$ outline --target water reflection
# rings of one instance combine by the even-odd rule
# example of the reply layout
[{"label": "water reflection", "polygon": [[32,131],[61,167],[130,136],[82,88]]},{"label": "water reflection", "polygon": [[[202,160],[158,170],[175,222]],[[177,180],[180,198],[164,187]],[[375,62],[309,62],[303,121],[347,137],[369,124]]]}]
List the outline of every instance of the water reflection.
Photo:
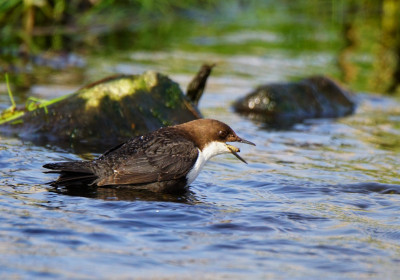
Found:
[{"label": "water reflection", "polygon": [[371,182],[367,183],[362,183],[346,185],[340,185],[336,186],[339,191],[342,192],[356,193],[365,194],[373,193],[388,194],[400,194],[400,185],[390,184],[386,184]]},{"label": "water reflection", "polygon": [[[115,18],[108,23],[113,27],[96,29],[95,35],[90,32],[78,32],[75,25],[71,27],[71,33],[56,29],[40,27],[51,33],[35,32],[27,32],[22,36],[17,32],[9,32],[10,28],[1,39],[8,41],[0,49],[0,72],[18,73],[11,76],[12,82],[18,89],[17,96],[22,95],[21,102],[33,93],[38,96],[43,95],[32,88],[39,84],[48,85],[72,84],[80,86],[117,72],[140,73],[149,68],[164,71],[174,72],[189,69],[182,63],[195,60],[216,62],[221,60],[226,61],[223,56],[236,56],[237,62],[223,71],[233,73],[234,77],[263,78],[263,83],[272,79],[295,78],[312,74],[326,74],[339,78],[358,91],[363,90],[395,93],[399,84],[399,40],[397,35],[400,27],[398,20],[399,8],[392,0],[385,0],[368,3],[343,0],[338,5],[335,0],[314,2],[300,1],[294,3],[287,1],[252,1],[244,3],[240,1],[234,1],[228,5],[216,4],[215,9],[207,10],[207,28],[203,28],[204,15],[191,12],[183,13],[190,16],[183,17],[173,9],[159,15],[161,19],[154,21],[142,14],[144,20],[131,25],[131,17],[122,20],[117,12],[118,4],[110,11],[108,16],[118,18],[118,28],[113,25]],[[162,62],[155,51],[167,50],[171,47],[180,49],[179,58],[169,57],[166,62]],[[18,47],[27,43],[20,38],[27,40],[38,53],[31,55],[28,48],[21,52]],[[138,10],[130,6],[121,5],[126,12],[131,8],[134,15]],[[86,28],[90,30],[97,26],[88,20]],[[152,50],[150,54],[142,56],[142,50]],[[85,58],[80,53],[91,53]],[[18,21],[19,17],[14,17],[11,21]],[[74,5],[65,5],[67,10]],[[292,57],[286,66],[287,57]],[[5,24],[16,24],[6,20]],[[263,67],[256,69],[261,62]],[[263,63],[266,58],[270,63]],[[89,12],[85,9],[79,12]],[[317,67],[322,63],[324,67]],[[158,39],[154,40],[155,33]]]},{"label": "water reflection", "polygon": [[110,201],[134,201],[138,200],[145,201],[159,201],[181,203],[194,204],[199,202],[196,197],[195,193],[189,190],[181,194],[171,194],[157,193],[145,190],[137,190],[133,189],[128,186],[122,186],[120,187],[98,187],[76,188],[61,188],[61,187],[49,189],[49,191],[54,192],[60,194],[72,196],[79,196],[83,197],[100,199]]},{"label": "water reflection", "polygon": [[[95,54],[87,58],[87,67],[70,79],[61,79],[53,70],[39,71],[32,69],[28,79],[24,72],[14,76],[13,84],[20,84],[28,89],[37,81],[58,84],[60,80],[81,85],[120,71],[162,70],[182,84],[187,83],[200,63],[208,59],[220,61],[199,106],[205,116],[223,120],[239,131],[243,137],[257,143],[256,149],[241,151],[250,165],[239,165],[234,158],[223,156],[208,164],[186,194],[173,196],[119,189],[66,190],[51,188],[44,183],[53,180],[41,167],[46,162],[78,159],[77,153],[86,160],[94,156],[89,147],[82,150],[68,150],[46,144],[37,145],[10,137],[0,136],[0,265],[2,278],[77,278],[82,279],[147,278],[189,278],[200,274],[203,278],[306,279],[320,279],[322,274],[327,279],[378,278],[396,279],[400,273],[399,219],[400,215],[399,143],[400,127],[399,101],[395,99],[376,97],[362,98],[356,115],[336,120],[311,120],[280,130],[266,128],[235,115],[229,109],[229,104],[261,83],[286,80],[318,72],[339,75],[335,60],[342,40],[336,31],[342,30],[340,10],[352,1],[266,1],[285,8],[250,11],[247,16],[237,9],[243,16],[243,21],[235,20],[235,10],[226,18],[218,14],[217,32],[212,31],[212,21],[208,21],[207,28],[195,28],[188,33],[193,40],[169,38],[178,49],[151,52],[146,46],[138,53],[130,46],[125,53],[117,51]],[[356,3],[361,8],[348,32],[357,32],[361,42],[344,57],[358,69],[349,78],[352,88],[366,88],[375,60],[387,55],[386,51],[377,55],[363,47],[375,47],[383,14],[370,12],[393,1],[382,0],[363,6],[364,2]],[[386,77],[394,64],[388,55],[375,70]],[[164,40],[154,40],[153,34],[146,34],[149,44],[159,44]],[[67,75],[73,68],[60,70]],[[9,99],[1,98],[4,108]],[[129,41],[140,40],[133,35]],[[306,9],[299,9],[299,5],[307,5]],[[115,36],[115,41],[125,36]]]},{"label": "water reflection", "polygon": [[[397,104],[395,99],[369,98],[362,99],[357,113],[347,118],[336,120],[308,120],[288,130],[262,129],[254,123],[235,115],[221,105],[227,102],[226,87],[211,96],[206,94],[203,105],[206,116],[225,120],[245,137],[257,143],[254,149],[243,148],[242,153],[249,165],[240,164],[233,156],[221,156],[207,164],[187,193],[179,195],[165,195],[127,189],[102,188],[81,190],[55,189],[43,184],[54,179],[54,174],[45,174],[41,164],[47,162],[77,159],[79,157],[59,147],[39,146],[13,138],[2,138],[0,142],[0,235],[0,249],[2,273],[8,276],[18,273],[30,279],[44,274],[64,278],[122,278],[126,275],[140,275],[144,278],[176,277],[209,271],[210,278],[235,278],[242,275],[263,279],[266,275],[260,267],[268,267],[269,278],[318,278],[322,273],[329,278],[369,278],[373,275],[388,275],[390,279],[398,275],[399,242],[400,188],[397,168],[400,164],[397,150],[382,147],[372,142],[370,136],[382,131],[395,135],[399,134]],[[82,157],[89,158],[94,154],[83,152]],[[93,263],[102,264],[93,272]]]}]

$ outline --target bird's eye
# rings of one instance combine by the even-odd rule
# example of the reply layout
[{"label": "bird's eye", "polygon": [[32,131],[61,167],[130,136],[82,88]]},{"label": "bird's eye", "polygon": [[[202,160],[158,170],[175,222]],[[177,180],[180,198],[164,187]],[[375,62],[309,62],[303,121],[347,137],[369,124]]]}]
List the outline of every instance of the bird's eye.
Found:
[{"label": "bird's eye", "polygon": [[227,131],[223,130],[222,130],[218,132],[219,137],[222,139],[226,138],[228,133]]}]

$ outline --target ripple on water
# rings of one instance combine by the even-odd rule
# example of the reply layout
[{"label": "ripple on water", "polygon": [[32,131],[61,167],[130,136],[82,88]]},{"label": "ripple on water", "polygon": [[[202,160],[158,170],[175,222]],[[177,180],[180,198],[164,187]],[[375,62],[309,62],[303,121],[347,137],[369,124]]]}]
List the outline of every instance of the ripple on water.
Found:
[{"label": "ripple on water", "polygon": [[[380,134],[372,127],[375,109],[373,101],[369,105],[361,108],[360,114],[341,120],[311,121],[298,125],[291,131],[270,131],[258,129],[257,125],[225,112],[221,113],[243,137],[257,143],[257,147],[243,147],[242,155],[250,163],[246,166],[230,155],[223,156],[207,165],[188,193],[178,196],[153,194],[122,189],[100,188],[93,191],[54,189],[43,183],[52,180],[52,175],[42,173],[41,165],[45,162],[78,157],[71,154],[40,147],[14,139],[2,139],[0,146],[0,255],[1,275],[17,275],[27,278],[49,277],[54,278],[96,278],[163,277],[169,278],[189,276],[207,271],[208,278],[318,278],[322,274],[328,278],[372,278],[387,274],[390,279],[399,274],[400,188],[397,168],[400,164],[399,151],[390,140],[399,133],[395,111],[389,111],[390,116],[380,116],[381,129],[391,134]],[[376,143],[390,143],[393,147],[382,145]]]}]

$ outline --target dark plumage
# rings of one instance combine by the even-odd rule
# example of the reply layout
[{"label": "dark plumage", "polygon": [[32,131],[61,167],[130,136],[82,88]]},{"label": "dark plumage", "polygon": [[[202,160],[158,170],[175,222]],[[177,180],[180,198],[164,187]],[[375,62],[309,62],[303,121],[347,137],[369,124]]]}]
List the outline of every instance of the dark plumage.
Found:
[{"label": "dark plumage", "polygon": [[69,187],[86,185],[107,186],[127,185],[131,187],[156,191],[175,192],[181,190],[195,178],[205,162],[214,155],[230,152],[242,160],[237,153],[238,149],[225,143],[237,141],[255,145],[238,137],[232,129],[224,123],[215,120],[201,119],[179,125],[163,128],[142,136],[136,137],[107,151],[97,159],[90,161],[79,161],[52,163],[46,164],[43,167],[53,170],[48,172],[60,173],[60,177],[50,184]]}]

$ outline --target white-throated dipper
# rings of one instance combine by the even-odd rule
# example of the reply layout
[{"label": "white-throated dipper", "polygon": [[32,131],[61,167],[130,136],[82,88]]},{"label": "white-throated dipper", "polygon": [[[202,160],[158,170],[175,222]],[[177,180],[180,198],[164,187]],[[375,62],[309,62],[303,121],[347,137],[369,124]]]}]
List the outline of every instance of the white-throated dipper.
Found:
[{"label": "white-throated dipper", "polygon": [[212,119],[199,119],[182,124],[162,128],[142,136],[135,137],[107,151],[95,160],[89,161],[75,161],[44,164],[45,168],[52,169],[51,173],[60,173],[59,179],[50,183],[53,185],[69,187],[78,185],[109,186],[129,185],[130,187],[158,192],[167,192],[171,193],[183,191],[187,186],[193,182],[207,161],[214,156],[226,153],[232,153],[240,160],[246,163],[237,153],[239,149],[226,142],[239,142],[254,145],[256,144],[238,137],[234,131],[226,124]]}]

